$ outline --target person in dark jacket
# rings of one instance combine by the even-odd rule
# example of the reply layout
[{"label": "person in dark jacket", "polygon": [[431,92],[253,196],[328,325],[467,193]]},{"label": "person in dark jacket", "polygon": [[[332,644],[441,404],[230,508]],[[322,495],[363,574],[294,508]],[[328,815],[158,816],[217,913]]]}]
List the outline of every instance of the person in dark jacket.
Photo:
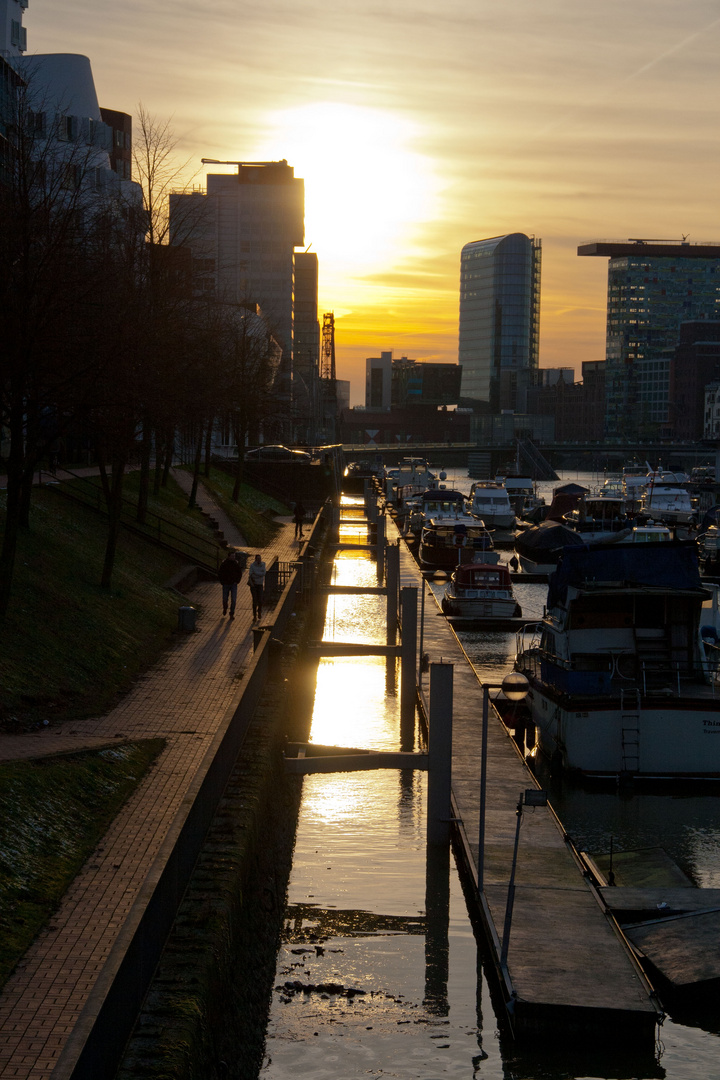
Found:
[{"label": "person in dark jacket", "polygon": [[228,613],[228,602],[230,607],[229,618],[233,620],[237,598],[237,587],[242,578],[243,568],[236,554],[233,550],[221,564],[218,570],[218,578],[222,586],[223,615]]},{"label": "person in dark jacket", "polygon": [[299,500],[295,505],[293,515],[293,520],[295,524],[295,539],[303,539],[303,522],[306,515],[306,511],[302,503]]}]

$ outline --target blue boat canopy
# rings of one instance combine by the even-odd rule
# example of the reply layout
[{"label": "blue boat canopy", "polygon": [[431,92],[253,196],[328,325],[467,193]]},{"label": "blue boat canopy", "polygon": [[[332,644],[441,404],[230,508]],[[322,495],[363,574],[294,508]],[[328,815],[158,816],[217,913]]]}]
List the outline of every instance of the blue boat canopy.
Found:
[{"label": "blue boat canopy", "polygon": [[699,572],[697,546],[694,541],[669,541],[662,544],[653,545],[650,553],[647,545],[627,543],[568,548],[564,549],[556,570],[549,577],[548,608],[565,598],[569,585],[580,586],[589,583],[621,584],[627,587],[653,587],[671,590],[697,590],[705,594]]}]

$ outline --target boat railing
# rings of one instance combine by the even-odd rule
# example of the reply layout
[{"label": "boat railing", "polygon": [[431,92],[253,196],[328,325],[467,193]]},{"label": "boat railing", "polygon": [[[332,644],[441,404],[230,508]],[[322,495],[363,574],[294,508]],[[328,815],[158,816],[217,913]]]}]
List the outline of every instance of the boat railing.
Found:
[{"label": "boat railing", "polygon": [[640,660],[635,653],[623,649],[611,650],[606,653],[593,653],[571,659],[563,658],[541,647],[538,642],[526,637],[517,652],[516,667],[536,680],[552,687],[558,692],[574,696],[617,696],[622,690],[637,689],[646,697],[668,694],[677,695],[692,693],[692,687],[709,686],[713,697],[720,692],[720,647],[711,646],[703,659],[695,663]]}]

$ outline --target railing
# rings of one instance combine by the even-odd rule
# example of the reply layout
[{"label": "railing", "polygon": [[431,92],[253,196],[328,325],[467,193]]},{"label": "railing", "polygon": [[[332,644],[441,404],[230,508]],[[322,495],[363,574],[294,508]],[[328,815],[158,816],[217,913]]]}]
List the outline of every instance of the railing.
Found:
[{"label": "railing", "polygon": [[518,670],[553,688],[556,692],[574,697],[595,696],[618,697],[623,690],[638,689],[645,696],[666,692],[679,695],[684,692],[692,694],[691,686],[709,685],[714,696],[720,686],[720,649],[711,646],[704,660],[686,664],[679,661],[651,661],[639,659],[635,653],[620,649],[591,655],[580,660],[567,660],[536,646],[519,650],[516,663]]},{"label": "railing", "polygon": [[[151,510],[146,510],[144,523],[137,522],[137,503],[123,497],[121,504],[120,523],[125,529],[173,552],[187,557],[197,565],[214,573],[224,557],[223,551],[212,537],[208,536],[207,540],[193,531]],[[86,506],[96,512],[107,516],[107,507],[104,493],[98,478],[71,475],[73,479],[54,482],[50,487],[64,497]]]}]

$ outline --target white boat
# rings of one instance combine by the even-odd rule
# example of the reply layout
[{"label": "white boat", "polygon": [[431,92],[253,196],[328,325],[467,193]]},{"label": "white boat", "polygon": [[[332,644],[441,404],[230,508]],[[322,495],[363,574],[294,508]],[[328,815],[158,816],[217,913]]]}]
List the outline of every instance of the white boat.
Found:
[{"label": "white boat", "polygon": [[497,474],[494,482],[501,484],[505,487],[511,504],[517,517],[522,517],[526,512],[544,504],[546,500],[537,494],[536,485],[530,476],[517,474]]},{"label": "white boat", "polygon": [[386,467],[385,475],[398,490],[398,496],[401,501],[418,492],[424,491],[437,483],[438,476],[430,470],[427,459],[420,457],[403,457],[395,467]]},{"label": "white boat", "polygon": [[499,562],[500,555],[494,551],[492,538],[482,521],[467,515],[451,518],[426,518],[422,529],[418,557],[419,564],[424,569],[443,569],[452,571],[458,565],[469,562],[481,562],[490,563]]},{"label": "white boat", "polygon": [[511,529],[516,525],[516,516],[506,488],[502,483],[487,481],[480,481],[472,484],[469,497],[469,506],[471,514],[483,520],[488,528]]},{"label": "white boat", "polygon": [[699,575],[697,546],[693,543],[669,540],[651,545],[641,542],[565,549],[558,569],[550,578],[546,613],[542,621],[520,631],[515,665],[530,681],[529,702],[541,751],[563,769],[589,777],[608,778],[626,774],[641,778],[720,779],[720,623],[717,586],[704,587]]},{"label": "white boat", "polygon": [[467,511],[467,498],[462,492],[442,487],[429,489],[415,494],[406,504],[406,526],[405,531],[411,534],[414,538],[419,539],[426,519],[433,518],[439,521],[446,519],[457,521],[469,518]]},{"label": "white boat", "polygon": [[642,495],[640,507],[640,512],[648,518],[668,524],[687,524],[695,519],[696,507],[689,491],[675,474],[665,472],[651,478]]},{"label": "white boat", "polygon": [[507,568],[498,564],[478,563],[471,562],[458,566],[453,573],[443,595],[441,603],[443,612],[447,615],[478,620],[488,620],[521,617],[522,611],[513,593],[511,578]]}]

